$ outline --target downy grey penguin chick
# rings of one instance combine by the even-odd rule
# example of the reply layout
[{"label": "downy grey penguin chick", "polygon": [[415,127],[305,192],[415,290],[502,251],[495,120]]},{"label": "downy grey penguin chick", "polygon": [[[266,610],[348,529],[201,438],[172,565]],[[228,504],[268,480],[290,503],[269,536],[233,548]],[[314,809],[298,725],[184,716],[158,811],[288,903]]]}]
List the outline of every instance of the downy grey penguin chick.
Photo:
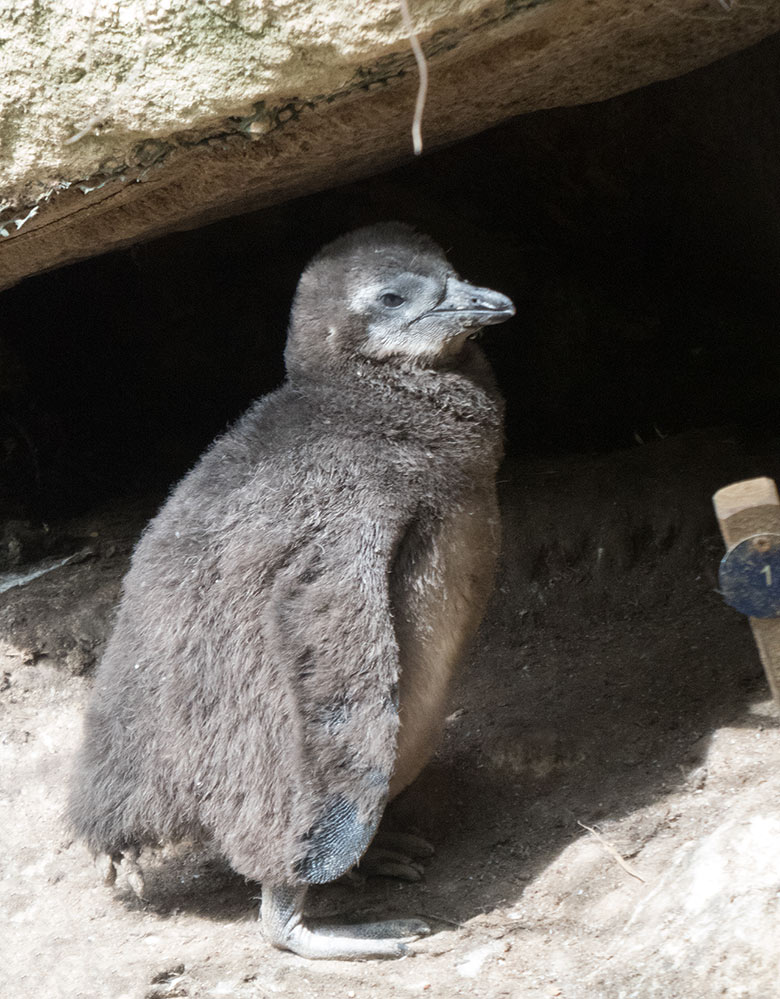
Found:
[{"label": "downy grey penguin chick", "polygon": [[94,853],[135,857],[140,847],[192,837],[212,841],[238,873],[262,883],[262,925],[272,944],[308,957],[354,958],[401,955],[405,941],[428,931],[418,919],[315,929],[302,916],[307,885],[333,881],[359,860],[372,840],[387,802],[415,778],[434,750],[442,728],[448,680],[484,613],[500,537],[494,478],[502,452],[502,404],[486,361],[471,336],[482,327],[509,319],[515,308],[506,296],[462,282],[433,241],[395,222],[359,230],[327,245],[303,272],[293,304],[286,351],[287,380],[217,440],[175,490],[142,535],[125,581],[115,629],[98,670],[71,792],[69,819]]}]

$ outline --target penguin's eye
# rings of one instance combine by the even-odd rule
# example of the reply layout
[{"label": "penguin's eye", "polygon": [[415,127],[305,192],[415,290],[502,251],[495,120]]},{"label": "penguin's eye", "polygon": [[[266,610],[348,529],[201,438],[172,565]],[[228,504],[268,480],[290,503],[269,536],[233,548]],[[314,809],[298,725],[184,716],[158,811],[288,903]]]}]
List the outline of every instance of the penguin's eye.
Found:
[{"label": "penguin's eye", "polygon": [[390,308],[396,308],[404,304],[405,299],[399,295],[391,292],[386,292],[379,297],[382,304]]}]

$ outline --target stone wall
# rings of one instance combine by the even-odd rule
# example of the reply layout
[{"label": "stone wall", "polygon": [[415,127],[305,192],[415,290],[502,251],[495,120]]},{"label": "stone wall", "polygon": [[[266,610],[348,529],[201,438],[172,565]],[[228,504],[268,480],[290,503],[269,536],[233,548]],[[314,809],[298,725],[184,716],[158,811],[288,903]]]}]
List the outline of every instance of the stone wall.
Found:
[{"label": "stone wall", "polygon": [[[338,0],[200,0],[137,0],[55,0],[46,4],[9,0],[0,30],[0,288],[57,265],[370,174],[411,156],[410,127],[418,78],[396,0],[356,4]],[[632,0],[411,0],[412,16],[430,62],[431,83],[423,131],[427,148],[452,142],[528,110],[595,101],[688,71],[780,30],[780,8],[774,1],[664,0],[638,5]]]}]

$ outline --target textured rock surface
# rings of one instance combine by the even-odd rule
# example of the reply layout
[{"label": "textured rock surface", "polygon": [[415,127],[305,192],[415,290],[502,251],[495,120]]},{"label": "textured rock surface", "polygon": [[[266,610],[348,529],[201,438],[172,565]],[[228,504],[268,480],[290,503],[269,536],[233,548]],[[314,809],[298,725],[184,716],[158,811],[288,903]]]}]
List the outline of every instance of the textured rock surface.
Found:
[{"label": "textured rock surface", "polygon": [[[150,0],[124,3],[86,0],[40,4],[27,0],[9,0],[0,29],[0,288],[45,268],[179,228],[191,226],[376,171],[410,154],[409,129],[417,81],[396,0],[357,5],[331,0],[201,0]],[[458,139],[526,110],[598,100],[702,65],[780,29],[780,7],[772,0],[726,6],[715,0],[667,0],[638,5],[631,0],[506,0],[485,4],[475,0],[412,2],[414,19],[432,66],[424,134],[428,147]]]},{"label": "textured rock surface", "polygon": [[668,996],[669,974],[679,975],[694,992],[750,997],[774,994],[780,982],[780,958],[776,951],[780,922],[778,895],[780,888],[780,859],[776,850],[780,837],[780,816],[767,811],[778,788],[763,786],[750,797],[743,792],[731,812],[737,813],[700,840],[685,842],[671,858],[670,866],[646,899],[639,903],[626,928],[626,945],[621,954],[622,974],[632,965],[643,970],[634,976],[644,998]]}]

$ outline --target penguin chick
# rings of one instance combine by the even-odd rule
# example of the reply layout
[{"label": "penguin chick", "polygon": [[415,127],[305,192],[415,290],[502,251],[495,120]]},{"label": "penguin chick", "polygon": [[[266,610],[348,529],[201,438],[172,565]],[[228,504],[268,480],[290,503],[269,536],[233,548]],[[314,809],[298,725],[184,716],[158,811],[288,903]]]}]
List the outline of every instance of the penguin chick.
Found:
[{"label": "penguin chick", "polygon": [[314,929],[302,916],[307,885],[333,881],[360,860],[374,836],[386,803],[414,779],[432,754],[442,729],[448,680],[484,613],[500,538],[494,476],[502,453],[502,403],[473,333],[515,314],[508,297],[461,281],[433,241],[393,222],[358,230],[326,246],[303,271],[293,304],[286,351],[287,381],[259,402],[205,453],[144,531],[125,579],[115,627],[96,676],[70,795],[69,821],[93,852],[117,857],[150,845],[190,838],[212,841],[238,873],[262,883],[262,925],[270,943],[308,957],[347,958],[398,956],[406,941],[429,930],[417,920]]}]

